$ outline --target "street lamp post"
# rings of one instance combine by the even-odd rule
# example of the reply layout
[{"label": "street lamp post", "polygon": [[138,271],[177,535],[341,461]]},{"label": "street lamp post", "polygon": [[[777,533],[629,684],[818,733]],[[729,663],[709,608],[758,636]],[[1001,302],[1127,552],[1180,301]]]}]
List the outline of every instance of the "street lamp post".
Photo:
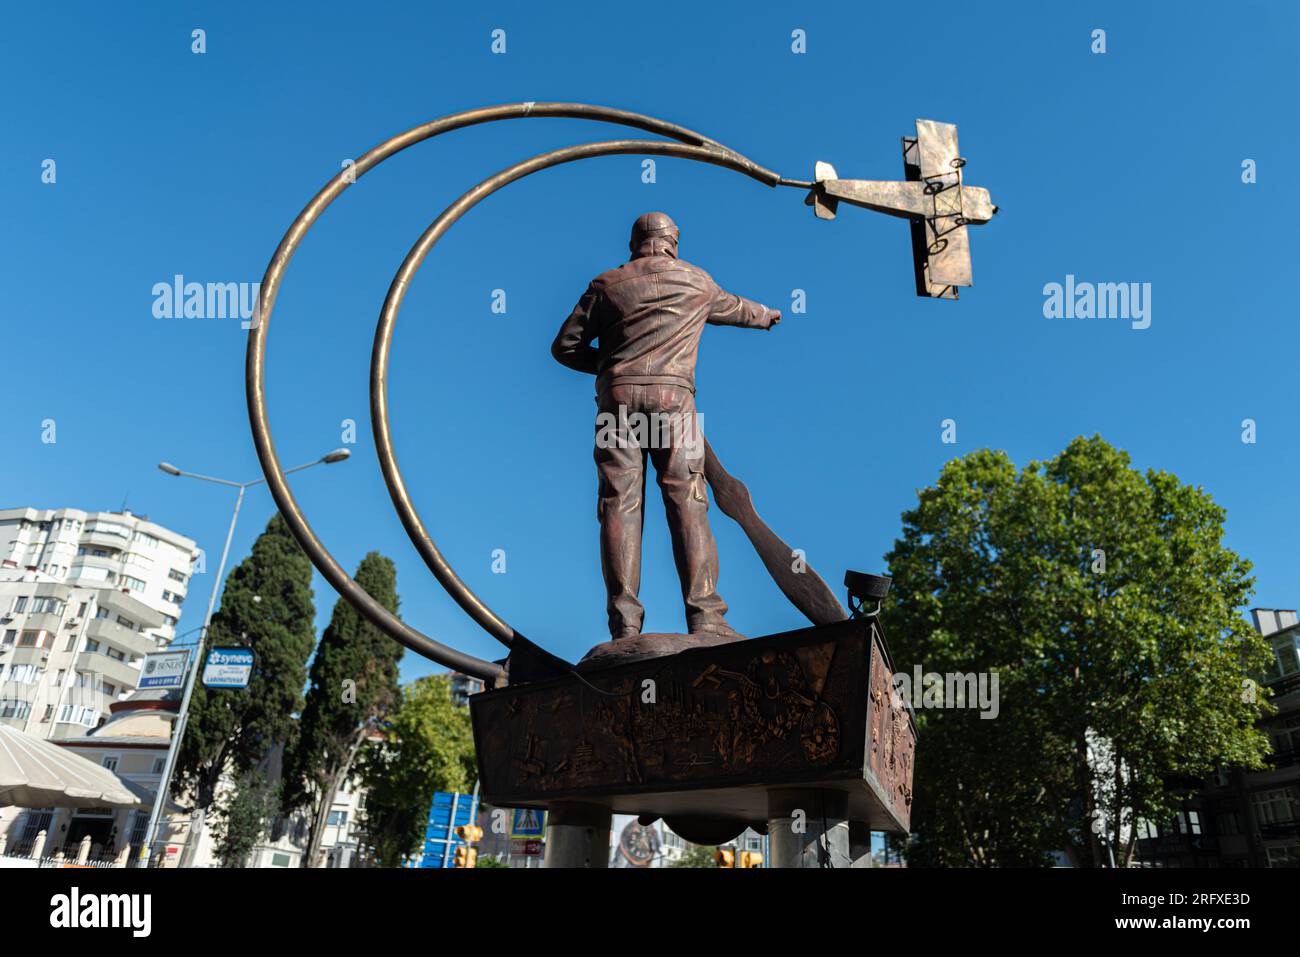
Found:
[{"label": "street lamp post", "polygon": [[[164,461],[157,467],[169,475],[193,478],[237,488],[238,492],[206,611],[195,649],[190,661],[181,704],[172,734],[164,767],[159,782],[141,850],[138,866],[147,866],[152,848],[156,842],[158,826],[166,800],[187,721],[190,702],[218,596],[221,590],[223,575],[244,493],[247,489],[265,482],[264,477],[242,483],[184,471]],[[339,447],[320,458],[288,470],[285,474],[298,471],[320,464],[332,464],[350,458],[350,451]]]}]

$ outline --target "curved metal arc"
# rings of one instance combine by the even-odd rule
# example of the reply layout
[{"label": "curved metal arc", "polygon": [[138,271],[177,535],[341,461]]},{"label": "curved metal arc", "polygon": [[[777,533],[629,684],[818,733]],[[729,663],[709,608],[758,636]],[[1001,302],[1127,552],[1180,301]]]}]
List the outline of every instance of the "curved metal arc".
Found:
[{"label": "curved metal arc", "polygon": [[488,196],[521,178],[558,165],[601,156],[651,153],[700,161],[750,174],[748,160],[704,147],[662,141],[624,140],[592,143],[563,148],[532,157],[484,180],[458,198],[426,229],[408,253],[392,281],[377,324],[371,359],[371,422],[376,451],[390,496],[410,540],[438,581],[469,616],[500,641],[509,647],[518,633],[483,602],[456,573],[429,534],[412,501],[397,461],[389,422],[387,380],[392,335],[400,308],[414,277],[436,243],[467,212]]},{"label": "curved metal arc", "polygon": [[640,114],[586,104],[562,103],[519,103],[480,108],[446,116],[398,134],[366,152],[351,168],[342,170],[325,185],[300,212],[282,238],[264,274],[258,299],[258,320],[250,331],[246,357],[245,382],[250,425],[258,458],[274,500],[304,552],[335,590],[353,604],[370,622],[414,652],[447,666],[492,681],[502,674],[500,665],[458,652],[411,628],[373,599],[350,578],[316,536],[287,483],[271,433],[265,393],[265,347],[270,318],[284,274],[303,238],[331,203],[361,175],[401,150],[446,132],[486,122],[527,117],[560,117],[589,119],[635,127],[714,150],[730,158],[748,174],[775,187],[781,180],[778,174],[753,163],[719,143],[683,127]]}]

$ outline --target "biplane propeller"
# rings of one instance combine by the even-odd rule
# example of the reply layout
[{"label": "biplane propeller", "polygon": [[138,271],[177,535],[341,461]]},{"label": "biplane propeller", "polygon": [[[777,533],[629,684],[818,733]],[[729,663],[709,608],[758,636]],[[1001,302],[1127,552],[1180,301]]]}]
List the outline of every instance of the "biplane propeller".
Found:
[{"label": "biplane propeller", "polygon": [[923,297],[958,299],[958,287],[973,285],[968,230],[969,225],[987,223],[998,210],[986,189],[965,185],[962,174],[966,161],[958,152],[957,126],[918,118],[916,138],[902,137],[905,181],[841,180],[830,163],[815,163],[814,184],[805,201],[819,219],[834,219],[840,201],[909,220],[910,224],[917,294]]}]

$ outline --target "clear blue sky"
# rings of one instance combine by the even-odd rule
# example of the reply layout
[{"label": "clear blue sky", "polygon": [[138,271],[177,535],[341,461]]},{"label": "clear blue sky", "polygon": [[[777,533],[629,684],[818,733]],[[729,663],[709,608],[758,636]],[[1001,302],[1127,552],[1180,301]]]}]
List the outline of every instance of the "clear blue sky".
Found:
[{"label": "clear blue sky", "polygon": [[[1098,432],[1135,458],[1207,488],[1228,511],[1228,544],[1256,563],[1259,605],[1299,604],[1294,220],[1296,7],[1283,3],[1026,5],[926,4],[406,4],[384,3],[24,4],[7,12],[0,50],[5,105],[0,162],[6,383],[0,504],[142,511],[218,553],[232,501],[223,489],[162,475],[155,462],[241,479],[258,476],[241,387],[246,335],[234,320],[153,319],[151,287],[179,273],[196,282],[258,281],[285,227],[344,160],[417,123],[473,106],[528,100],[580,100],[650,113],[699,130],[792,177],[807,178],[820,158],[850,178],[900,178],[899,139],[919,116],[958,123],[969,182],[990,188],[1003,213],[972,236],[976,284],[957,304],[914,297],[906,224],[850,208],[831,224],[815,220],[798,194],[687,161],[660,159],[656,184],[641,183],[640,157],[606,158],[544,172],[482,203],[439,247],[414,284],[398,326],[390,381],[397,451],[427,525],[461,574],[508,622],[571,659],[605,637],[591,456],[592,382],[551,361],[549,341],[592,275],[624,259],[627,227],[645,209],[668,210],[682,226],[682,252],[730,289],[787,311],[775,333],[708,328],[699,369],[699,405],[722,461],[751,487],[762,515],[837,587],[845,567],[879,571],[904,511],[949,457],[985,446],[1005,449],[1018,464],[1055,454],[1077,435]],[[394,517],[374,459],[368,424],[367,363],[377,310],[406,249],[446,204],[486,174],[547,148],[625,135],[619,128],[540,118],[463,131],[408,151],[360,181],[321,220],[290,269],[270,328],[268,390],[277,441],[286,466],[339,446],[342,419],[359,423],[353,460],[293,477],[316,531],[349,570],[372,548],[396,559],[405,618],[431,636],[487,658],[501,653],[431,580]],[[759,635],[801,625],[735,526],[715,511],[724,594],[739,630]],[[1065,278],[1152,283],[1152,324],[1044,319],[1042,287]],[[661,506],[652,494],[646,522],[646,630],[678,630],[684,625]],[[241,558],[274,508],[265,489],[250,495],[235,544]],[[180,629],[199,625],[208,584],[199,577]],[[335,596],[317,579],[318,618],[326,620]],[[808,314],[789,314],[792,289],[807,290]],[[507,316],[489,311],[494,288],[507,290]],[[943,419],[957,420],[957,445],[940,443]],[[507,54],[490,53],[492,29],[506,30]],[[1258,443],[1241,443],[1242,419],[1258,422]],[[507,550],[507,574],[490,573],[494,548]],[[192,29],[206,29],[207,53],[191,54]],[[1090,52],[1092,29],[1106,29],[1107,53]],[[57,444],[40,443],[45,418],[57,420]],[[405,678],[436,669],[408,654]],[[1245,158],[1258,163],[1258,184],[1240,182]],[[807,30],[807,54],[789,50],[795,28]],[[40,182],[45,158],[57,161],[57,184]]]}]

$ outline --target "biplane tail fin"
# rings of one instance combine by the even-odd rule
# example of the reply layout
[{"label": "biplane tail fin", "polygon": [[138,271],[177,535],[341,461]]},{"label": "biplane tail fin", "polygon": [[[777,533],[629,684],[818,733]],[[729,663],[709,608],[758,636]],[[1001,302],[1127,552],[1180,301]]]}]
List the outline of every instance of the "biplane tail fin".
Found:
[{"label": "biplane tail fin", "polygon": [[822,161],[816,161],[814,171],[814,180],[817,185],[809,192],[805,200],[805,204],[813,207],[815,216],[820,219],[831,220],[835,218],[838,205],[838,199],[828,196],[820,185],[826,181],[839,179],[832,164]]}]

